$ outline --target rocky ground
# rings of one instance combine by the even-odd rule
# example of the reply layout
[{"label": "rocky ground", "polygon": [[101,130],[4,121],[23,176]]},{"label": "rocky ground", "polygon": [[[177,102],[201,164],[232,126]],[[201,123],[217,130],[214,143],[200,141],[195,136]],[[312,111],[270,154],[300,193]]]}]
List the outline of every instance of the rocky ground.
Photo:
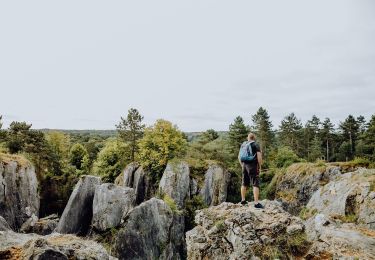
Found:
[{"label": "rocky ground", "polygon": [[[339,164],[295,164],[277,175],[273,182],[275,200],[262,201],[265,209],[255,209],[252,204],[245,206],[225,202],[231,175],[218,164],[209,164],[200,178],[193,173],[188,163],[180,161],[171,161],[166,168],[157,190],[152,186],[150,174],[136,163],[129,164],[114,184],[104,183],[97,176],[81,176],[72,193],[61,217],[54,215],[39,219],[38,214],[39,205],[38,184],[33,166],[24,159],[13,157],[0,161],[0,259],[191,259],[375,259],[375,170],[371,170]],[[187,231],[190,225],[187,213],[193,214],[198,207],[195,217],[196,227]]]}]

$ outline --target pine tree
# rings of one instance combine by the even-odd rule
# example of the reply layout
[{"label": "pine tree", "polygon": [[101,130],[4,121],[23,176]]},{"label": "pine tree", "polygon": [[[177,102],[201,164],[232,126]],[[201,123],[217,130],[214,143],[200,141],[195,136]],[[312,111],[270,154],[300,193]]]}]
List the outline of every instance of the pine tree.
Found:
[{"label": "pine tree", "polygon": [[325,118],[324,122],[322,124],[322,128],[320,132],[321,139],[323,140],[325,148],[325,152],[326,160],[327,161],[329,162],[330,146],[330,142],[332,142],[334,127],[329,118]]},{"label": "pine tree", "polygon": [[281,144],[290,147],[297,155],[301,156],[302,152],[302,144],[301,146],[302,140],[302,125],[300,120],[296,117],[294,113],[292,113],[288,115],[282,120],[280,127],[280,140]]},{"label": "pine tree", "polygon": [[141,115],[137,109],[132,108],[128,110],[128,114],[126,119],[122,117],[120,122],[116,127],[120,137],[125,143],[129,144],[129,145],[131,149],[131,160],[134,161],[135,157],[136,152],[137,154],[138,148],[138,141],[142,138],[145,126],[142,122],[144,117]]},{"label": "pine tree", "polygon": [[309,146],[309,150],[308,155],[309,153],[308,160],[311,162],[313,162],[322,157],[322,155],[321,140],[317,137],[319,136],[315,136],[313,140],[311,142]]},{"label": "pine tree", "polygon": [[305,125],[304,131],[305,151],[307,151],[307,157],[309,158],[310,145],[319,132],[321,123],[319,118],[315,115],[313,115],[311,120],[308,120]]},{"label": "pine tree", "polygon": [[244,124],[244,120],[241,116],[237,116],[232,124],[230,124],[229,129],[228,135],[229,145],[231,149],[231,152],[234,153],[238,152],[238,150],[240,146],[247,138],[249,130],[247,126]]},{"label": "pine tree", "polygon": [[252,129],[255,133],[260,144],[261,148],[264,158],[267,158],[268,154],[268,151],[271,146],[274,139],[274,134],[272,130],[273,125],[272,124],[269,116],[267,110],[262,107],[260,107],[257,112],[256,114],[252,115],[252,123],[253,121]]},{"label": "pine tree", "polygon": [[344,122],[341,122],[339,128],[341,129],[344,140],[348,140],[350,147],[349,157],[352,158],[354,157],[355,147],[359,132],[359,126],[357,120],[351,115],[349,115],[345,120]]}]

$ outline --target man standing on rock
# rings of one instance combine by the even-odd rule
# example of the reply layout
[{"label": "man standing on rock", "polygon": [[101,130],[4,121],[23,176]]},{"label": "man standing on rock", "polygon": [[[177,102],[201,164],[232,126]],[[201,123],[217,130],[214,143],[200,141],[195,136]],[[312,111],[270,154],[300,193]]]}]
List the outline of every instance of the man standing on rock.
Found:
[{"label": "man standing on rock", "polygon": [[262,154],[259,146],[255,141],[255,136],[253,133],[249,133],[248,137],[248,141],[243,142],[240,149],[238,158],[242,168],[242,175],[241,198],[242,198],[241,203],[243,205],[247,204],[246,198],[246,193],[247,189],[251,184],[253,188],[253,192],[254,198],[255,208],[263,208],[263,205],[258,202],[259,198],[259,174],[261,169],[262,159]]}]

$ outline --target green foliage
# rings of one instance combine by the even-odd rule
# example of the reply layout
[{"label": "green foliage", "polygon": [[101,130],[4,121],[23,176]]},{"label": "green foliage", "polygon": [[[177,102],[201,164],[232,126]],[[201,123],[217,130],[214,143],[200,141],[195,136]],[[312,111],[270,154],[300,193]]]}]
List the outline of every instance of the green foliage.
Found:
[{"label": "green foliage", "polygon": [[10,153],[18,153],[24,151],[26,146],[29,141],[30,137],[29,136],[31,125],[32,124],[26,124],[26,122],[12,122],[10,125],[7,135],[7,147]]},{"label": "green foliage", "polygon": [[75,169],[77,174],[79,175],[84,174],[88,174],[89,170],[89,158],[88,153],[84,146],[78,143],[73,145],[69,152],[69,162]]},{"label": "green foliage", "polygon": [[137,109],[131,108],[128,112],[127,118],[125,120],[122,116],[120,122],[116,127],[120,137],[126,144],[129,144],[131,151],[131,161],[134,161],[136,153],[138,152],[138,142],[142,137],[145,126],[142,122],[143,121],[143,117],[139,112]]},{"label": "green foliage", "polygon": [[280,126],[280,130],[279,134],[280,142],[283,146],[286,146],[291,148],[295,154],[300,155],[303,153],[302,136],[303,132],[301,121],[296,117],[294,113],[287,115],[282,121]]},{"label": "green foliage", "polygon": [[260,107],[257,112],[257,113],[252,116],[252,120],[253,124],[252,129],[255,133],[257,137],[257,141],[260,143],[261,151],[262,151],[264,160],[267,161],[268,157],[268,151],[270,148],[274,139],[274,134],[272,130],[273,125],[272,124],[269,116],[267,110],[262,107]]},{"label": "green foliage", "polygon": [[300,212],[299,215],[300,218],[304,220],[306,220],[314,216],[319,212],[315,209],[304,207],[303,207]]},{"label": "green foliage", "polygon": [[181,215],[183,212],[180,210],[178,208],[175,202],[168,194],[164,194],[163,197],[163,201],[169,206],[173,213],[177,215]]},{"label": "green foliage", "polygon": [[129,147],[124,143],[117,140],[108,140],[103,149],[99,152],[97,160],[94,164],[94,172],[103,178],[103,181],[108,182],[114,182],[115,179],[121,172],[125,167],[127,163],[131,162],[131,156]]},{"label": "green foliage", "polygon": [[244,123],[243,117],[237,116],[234,121],[229,127],[228,138],[230,148],[232,153],[235,154],[235,158],[237,158],[237,154],[241,144],[245,141],[247,140],[248,132],[249,134],[249,129]]},{"label": "green foliage", "polygon": [[275,157],[272,163],[273,167],[278,168],[285,168],[296,162],[301,162],[301,158],[300,158],[295,154],[293,150],[288,147],[279,147],[279,149],[278,149]]},{"label": "green foliage", "polygon": [[308,160],[311,162],[315,162],[316,160],[321,159],[323,155],[321,146],[321,142],[319,138],[316,136],[315,136],[310,143],[308,151]]},{"label": "green foliage", "polygon": [[168,161],[176,157],[181,157],[185,152],[187,147],[187,143],[183,136],[182,132],[175,126],[170,122],[159,118],[153,126],[146,128],[143,138],[139,141],[139,160],[144,167],[152,172],[157,174],[159,180],[162,172],[166,166]]}]

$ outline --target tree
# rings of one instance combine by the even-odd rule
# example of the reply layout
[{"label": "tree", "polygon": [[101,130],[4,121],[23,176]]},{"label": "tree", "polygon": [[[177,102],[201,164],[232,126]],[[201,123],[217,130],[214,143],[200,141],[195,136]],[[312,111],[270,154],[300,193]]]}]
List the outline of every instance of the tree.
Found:
[{"label": "tree", "polygon": [[322,155],[321,140],[317,137],[319,136],[315,136],[313,140],[311,142],[309,146],[309,153],[308,160],[311,162],[313,162],[322,157]]},{"label": "tree", "polygon": [[0,143],[4,140],[6,135],[5,131],[2,130],[3,123],[2,122],[2,115],[0,115]]},{"label": "tree", "polygon": [[7,136],[7,144],[6,142],[7,148],[8,148],[10,153],[15,153],[22,152],[25,148],[25,146],[28,141],[28,137],[30,129],[32,125],[30,124],[26,124],[26,122],[17,122],[13,121],[10,125]]},{"label": "tree", "polygon": [[205,143],[207,143],[213,141],[219,137],[219,134],[213,129],[209,129],[203,133],[202,136],[201,136]]},{"label": "tree", "polygon": [[139,142],[139,159],[142,165],[156,174],[158,178],[161,176],[162,172],[166,166],[168,161],[176,157],[182,156],[186,149],[187,143],[183,136],[182,132],[175,126],[170,122],[159,118],[153,126],[146,128],[144,134],[143,138]]},{"label": "tree", "polygon": [[330,162],[330,156],[329,158],[330,150],[330,142],[332,141],[332,137],[334,129],[334,125],[331,122],[329,118],[325,118],[324,122],[322,124],[322,128],[320,132],[321,139],[322,139],[325,145],[325,147],[326,161]]},{"label": "tree", "polygon": [[344,140],[348,140],[350,148],[349,152],[350,153],[346,155],[351,159],[354,157],[355,148],[355,144],[359,133],[359,127],[358,123],[355,118],[351,115],[349,115],[345,120],[345,121],[340,123],[339,128],[341,129]]},{"label": "tree", "polygon": [[274,138],[274,134],[272,130],[273,125],[272,124],[269,116],[267,110],[262,107],[260,107],[257,112],[256,114],[252,115],[252,117],[253,127],[252,125],[253,130],[257,136],[257,140],[259,140],[260,145],[264,158],[267,158],[268,154],[268,149],[271,145]]},{"label": "tree", "polygon": [[130,151],[128,146],[124,143],[117,140],[110,140],[106,142],[106,143],[103,149],[99,153],[97,159],[94,164],[94,172],[101,176],[105,182],[114,182],[115,178],[119,175],[124,168],[126,163],[130,162]]},{"label": "tree", "polygon": [[75,167],[76,171],[79,175],[82,174],[87,174],[89,170],[89,156],[87,151],[84,147],[84,146],[78,143],[74,144],[70,150],[69,155],[69,161],[72,166]]},{"label": "tree", "polygon": [[282,145],[290,147],[298,156],[302,153],[301,149],[302,147],[301,143],[302,131],[302,125],[300,120],[296,117],[294,113],[292,113],[288,115],[282,120],[280,127],[280,141]]},{"label": "tree", "polygon": [[125,120],[122,116],[120,122],[116,127],[120,137],[125,143],[129,143],[131,150],[131,160],[134,161],[138,148],[138,142],[142,137],[145,126],[142,122],[143,121],[143,117],[139,112],[137,109],[131,108],[128,112],[127,118]]},{"label": "tree", "polygon": [[367,129],[364,134],[363,138],[363,142],[365,146],[366,152],[372,160],[375,160],[375,115],[372,115],[372,116],[369,122]]},{"label": "tree", "polygon": [[228,135],[229,145],[232,153],[236,156],[241,144],[246,140],[249,132],[249,128],[244,124],[244,120],[241,116],[237,116],[232,124],[230,124],[229,129]]},{"label": "tree", "polygon": [[304,132],[304,137],[306,148],[307,154],[307,158],[311,157],[310,156],[310,145],[315,138],[319,133],[321,123],[319,118],[315,115],[313,115],[311,120],[308,120],[305,125]]}]

